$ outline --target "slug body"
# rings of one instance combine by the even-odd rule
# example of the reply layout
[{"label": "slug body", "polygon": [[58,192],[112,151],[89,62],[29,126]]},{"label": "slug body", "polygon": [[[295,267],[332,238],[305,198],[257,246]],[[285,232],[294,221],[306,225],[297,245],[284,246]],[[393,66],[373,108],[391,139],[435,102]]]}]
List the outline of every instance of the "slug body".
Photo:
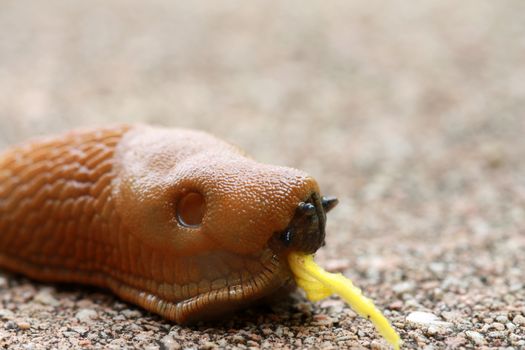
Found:
[{"label": "slug body", "polygon": [[290,250],[312,253],[324,243],[326,212],[336,204],[336,200],[320,197],[317,182],[302,171],[258,163],[244,155],[239,149],[208,134],[197,131],[159,128],[142,125],[123,126],[75,131],[60,136],[38,140],[12,148],[0,155],[0,266],[42,281],[90,284],[109,289],[122,298],[181,324],[219,315],[276,293],[294,283],[285,257]]}]

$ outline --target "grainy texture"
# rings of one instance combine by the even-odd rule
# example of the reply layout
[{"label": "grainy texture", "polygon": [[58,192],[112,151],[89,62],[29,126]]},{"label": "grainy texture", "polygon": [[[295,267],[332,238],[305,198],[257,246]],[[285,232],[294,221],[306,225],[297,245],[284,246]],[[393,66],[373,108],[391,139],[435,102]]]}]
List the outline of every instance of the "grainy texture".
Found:
[{"label": "grainy texture", "polygon": [[[525,347],[525,254],[525,162],[525,65],[525,4],[521,1],[465,1],[437,0],[420,3],[391,3],[375,1],[298,2],[261,1],[253,4],[231,1],[221,3],[157,1],[143,2],[45,2],[3,1],[0,15],[0,144],[4,146],[37,135],[84,125],[112,121],[140,121],[201,128],[239,145],[258,160],[297,167],[315,176],[325,192],[339,196],[340,204],[329,216],[326,247],[317,254],[321,265],[346,272],[394,322],[409,348]],[[1,282],[2,322],[0,334],[4,346],[43,348],[100,347],[201,348],[230,347],[323,347],[352,346],[379,349],[384,345],[367,322],[358,318],[336,298],[312,305],[298,295],[290,302],[250,310],[217,326],[205,325],[193,328],[176,327],[98,291],[35,283],[6,273]],[[432,312],[442,323],[410,316],[415,311]]]}]

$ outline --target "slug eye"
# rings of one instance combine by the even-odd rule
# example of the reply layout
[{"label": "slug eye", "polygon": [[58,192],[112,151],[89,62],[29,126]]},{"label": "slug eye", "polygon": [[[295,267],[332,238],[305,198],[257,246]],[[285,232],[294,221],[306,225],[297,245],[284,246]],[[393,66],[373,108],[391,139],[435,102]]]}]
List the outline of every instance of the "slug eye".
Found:
[{"label": "slug eye", "polygon": [[180,225],[187,227],[197,227],[201,225],[205,214],[206,205],[205,204],[204,196],[197,192],[188,192],[181,197],[178,202],[176,207],[176,211],[177,219]]}]

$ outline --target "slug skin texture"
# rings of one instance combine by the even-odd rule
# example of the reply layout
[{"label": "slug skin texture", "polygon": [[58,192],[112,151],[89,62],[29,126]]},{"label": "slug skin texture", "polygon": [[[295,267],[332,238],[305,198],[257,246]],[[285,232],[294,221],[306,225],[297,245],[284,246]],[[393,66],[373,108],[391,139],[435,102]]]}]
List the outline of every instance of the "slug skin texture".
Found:
[{"label": "slug skin texture", "polygon": [[120,125],[106,128],[76,130],[60,136],[40,139],[9,149],[0,155],[0,267],[20,273],[40,281],[88,284],[110,289],[121,298],[178,323],[186,323],[215,317],[281,291],[294,283],[286,258],[291,250],[312,253],[324,243],[325,212],[335,205],[336,200],[320,197],[317,182],[302,171],[259,163],[249,158],[239,149],[204,132],[137,125]]}]

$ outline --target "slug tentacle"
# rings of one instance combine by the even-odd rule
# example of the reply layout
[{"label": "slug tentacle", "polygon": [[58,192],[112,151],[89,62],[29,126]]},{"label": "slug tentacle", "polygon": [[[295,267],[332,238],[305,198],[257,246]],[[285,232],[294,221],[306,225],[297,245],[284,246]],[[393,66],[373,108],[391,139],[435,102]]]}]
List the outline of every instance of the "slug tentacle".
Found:
[{"label": "slug tentacle", "polygon": [[337,205],[339,201],[338,200],[336,197],[322,197],[321,200],[322,205],[326,214],[328,212],[332,209]]},{"label": "slug tentacle", "polygon": [[300,170],[257,163],[235,147],[208,134],[191,130],[158,128],[141,125],[118,125],[113,127],[75,131],[59,136],[37,140],[10,149],[0,155],[0,266],[42,281],[83,283],[108,288],[122,298],[179,323],[191,322],[228,312],[272,294],[293,282],[286,258],[287,251],[296,250],[311,254],[324,244],[326,213],[338,203],[335,198],[321,197],[315,180]]}]

